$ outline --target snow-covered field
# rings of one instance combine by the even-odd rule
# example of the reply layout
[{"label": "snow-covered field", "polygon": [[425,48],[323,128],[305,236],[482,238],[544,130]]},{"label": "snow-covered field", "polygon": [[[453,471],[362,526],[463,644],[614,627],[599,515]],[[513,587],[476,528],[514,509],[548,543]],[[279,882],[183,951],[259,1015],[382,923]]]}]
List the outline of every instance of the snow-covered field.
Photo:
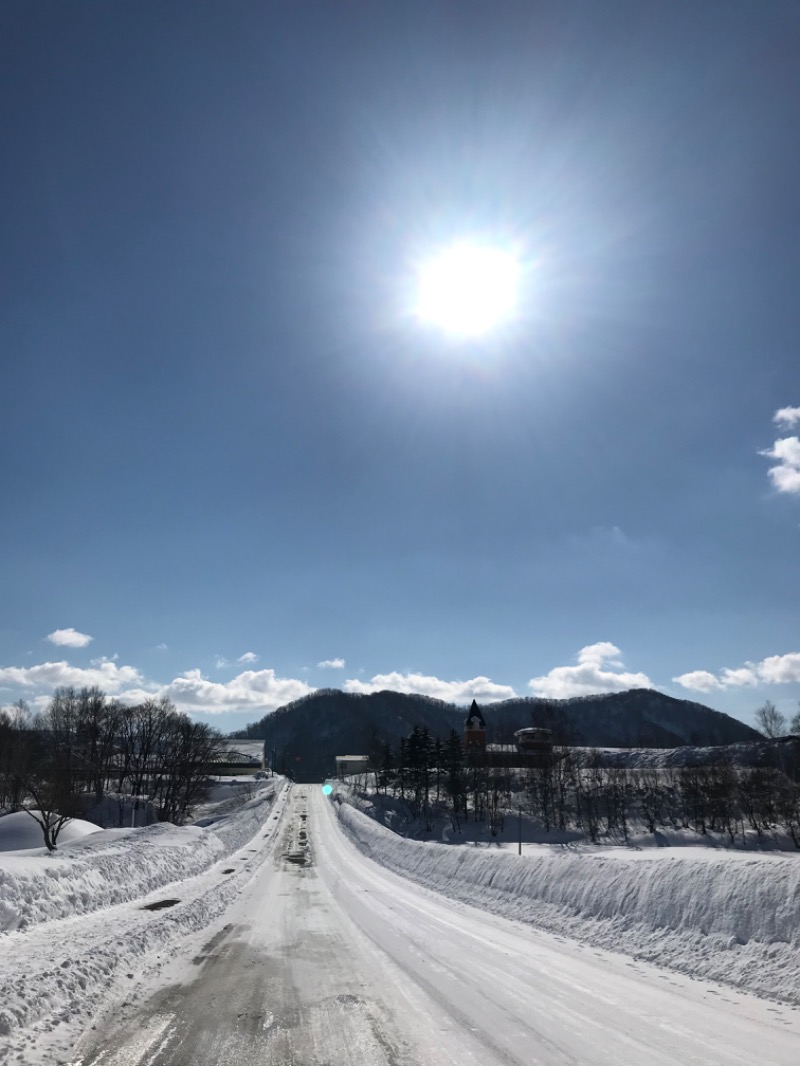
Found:
[{"label": "snow-covered field", "polygon": [[271,833],[272,811],[282,803],[283,778],[260,782],[252,797],[231,795],[240,786],[220,784],[196,824],[183,827],[162,824],[136,829],[101,830],[77,821],[66,826],[57,851],[49,856],[43,847],[9,850],[42,838],[34,821],[24,813],[0,818],[0,1063],[25,1055],[33,1042],[43,1047],[59,1028],[65,1039],[88,1020],[99,1001],[112,988],[117,992],[150,968],[157,968],[186,934],[205,927],[228,906],[266,853],[252,844],[261,830]]},{"label": "snow-covered field", "polygon": [[688,974],[733,985],[750,992],[800,1005],[800,856],[795,852],[763,855],[712,848],[657,848],[642,850],[580,846],[527,845],[521,858],[513,846],[493,847],[414,840],[400,836],[365,813],[370,805],[339,784],[335,791],[340,822],[360,850],[389,869],[448,896],[536,926]]}]

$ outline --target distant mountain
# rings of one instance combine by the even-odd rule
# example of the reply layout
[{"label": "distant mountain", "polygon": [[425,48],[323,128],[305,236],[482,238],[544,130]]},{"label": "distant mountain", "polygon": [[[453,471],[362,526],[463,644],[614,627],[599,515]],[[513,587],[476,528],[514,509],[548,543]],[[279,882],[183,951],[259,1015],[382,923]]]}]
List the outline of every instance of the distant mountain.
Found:
[{"label": "distant mountain", "polygon": [[453,705],[427,697],[387,691],[368,695],[343,693],[339,690],[323,689],[290,703],[233,735],[240,739],[265,739],[267,752],[276,752],[276,769],[290,769],[298,780],[311,781],[320,780],[335,773],[335,755],[371,753],[385,740],[396,746],[400,738],[407,736],[416,725],[426,725],[432,733],[446,737],[453,728],[462,729],[465,711]]},{"label": "distant mountain", "polygon": [[684,745],[710,746],[760,739],[761,735],[753,728],[727,715],[696,702],[674,698],[651,689],[633,689],[625,692],[601,694],[564,700],[547,700],[536,698],[516,699],[490,705],[484,711],[488,728],[491,716],[491,728],[507,735],[523,725],[535,724],[550,727],[562,742],[592,746],[669,748]]},{"label": "distant mountain", "polygon": [[[237,738],[265,740],[267,751],[276,751],[276,767],[290,769],[299,781],[317,781],[333,774],[335,755],[372,753],[385,740],[394,746],[417,725],[426,725],[432,734],[445,738],[453,728],[462,731],[466,708],[428,697],[387,691],[370,694],[352,694],[325,688],[291,703],[232,735]],[[534,724],[553,729],[557,743],[610,747],[671,748],[687,744],[703,746],[737,743],[761,738],[757,731],[723,713],[694,702],[672,698],[654,690],[638,689],[626,692],[559,700],[522,698],[482,706],[490,742],[511,742],[514,730]]]}]

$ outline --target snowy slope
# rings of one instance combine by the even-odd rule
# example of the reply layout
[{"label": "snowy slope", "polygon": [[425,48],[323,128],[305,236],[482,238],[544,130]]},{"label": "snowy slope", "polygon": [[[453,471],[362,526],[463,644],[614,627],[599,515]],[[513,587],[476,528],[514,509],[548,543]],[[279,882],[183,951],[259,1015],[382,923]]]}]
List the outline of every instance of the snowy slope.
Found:
[{"label": "snowy slope", "polygon": [[[22,930],[40,922],[82,914],[146,895],[170,882],[193,877],[231,853],[254,835],[264,818],[264,805],[272,802],[272,784],[265,783],[257,798],[234,813],[215,818],[212,825],[198,824],[180,827],[162,823],[134,830],[124,829],[103,830],[75,837],[49,856],[43,847],[22,854],[0,850],[0,932]],[[0,830],[8,820],[26,819],[36,829],[34,821],[23,813],[0,818]],[[69,839],[71,822],[63,831]]]},{"label": "snowy slope", "polygon": [[[45,851],[42,844],[43,835],[40,827],[31,815],[39,815],[38,810],[32,810],[30,815],[23,811],[17,812],[0,817],[0,852],[32,850],[39,854]],[[73,819],[61,829],[58,840],[60,846],[100,831],[98,825],[79,819]]]},{"label": "snowy slope", "polygon": [[760,738],[756,740],[713,746],[688,745],[675,748],[645,748],[639,747],[607,748],[572,747],[569,753],[578,763],[598,765],[607,768],[634,769],[664,769],[708,766],[725,762],[738,767],[772,766],[785,771],[800,764],[800,739],[792,735],[778,738]]}]

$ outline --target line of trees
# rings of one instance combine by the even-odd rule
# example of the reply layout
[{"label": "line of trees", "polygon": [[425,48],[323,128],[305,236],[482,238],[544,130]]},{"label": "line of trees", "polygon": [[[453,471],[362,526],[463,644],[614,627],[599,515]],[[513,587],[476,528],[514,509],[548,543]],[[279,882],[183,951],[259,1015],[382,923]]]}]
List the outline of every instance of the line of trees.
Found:
[{"label": "line of trees", "polygon": [[566,748],[549,764],[525,771],[524,783],[530,808],[546,829],[578,829],[595,841],[603,834],[619,835],[627,842],[633,824],[655,834],[660,828],[690,828],[701,834],[725,833],[732,845],[752,830],[760,837],[776,830],[785,830],[800,849],[800,787],[797,763],[780,768],[773,766],[738,767],[729,758],[708,765],[662,768],[604,768],[599,754],[590,752],[585,759]]},{"label": "line of trees", "polygon": [[596,841],[605,834],[628,840],[633,826],[655,833],[661,828],[690,828],[701,834],[725,833],[732,845],[752,830],[759,836],[784,829],[800,849],[800,763],[796,754],[786,753],[784,765],[735,766],[729,758],[709,765],[667,768],[617,768],[604,766],[599,752],[565,747],[555,749],[552,758],[522,769],[492,767],[486,757],[464,751],[460,737],[454,730],[444,742],[419,726],[395,750],[386,743],[375,748],[370,756],[370,772],[363,780],[364,788],[400,801],[410,821],[420,821],[429,832],[436,816],[448,816],[457,831],[465,819],[487,822],[493,836],[503,830],[505,815],[523,805],[545,830],[580,831]]},{"label": "line of trees", "polygon": [[157,820],[181,824],[204,795],[210,765],[223,747],[223,737],[208,724],[193,722],[166,699],[148,700],[132,708],[109,699],[98,688],[60,688],[44,712],[34,714],[23,701],[0,713],[0,812],[26,811],[39,822],[47,850],[54,850],[63,825],[93,806],[98,808],[107,796],[115,798],[120,826],[128,810],[134,823],[141,807],[154,812]]},{"label": "line of trees", "polygon": [[510,804],[513,787],[513,770],[489,767],[478,759],[466,757],[460,734],[453,729],[445,741],[433,736],[425,726],[416,726],[407,738],[401,739],[396,753],[386,742],[371,754],[371,777],[377,794],[388,795],[389,791],[406,805],[411,818],[425,821],[429,830],[434,813],[446,809],[456,829],[470,816],[480,821],[488,818],[494,833],[502,827],[505,811]]}]

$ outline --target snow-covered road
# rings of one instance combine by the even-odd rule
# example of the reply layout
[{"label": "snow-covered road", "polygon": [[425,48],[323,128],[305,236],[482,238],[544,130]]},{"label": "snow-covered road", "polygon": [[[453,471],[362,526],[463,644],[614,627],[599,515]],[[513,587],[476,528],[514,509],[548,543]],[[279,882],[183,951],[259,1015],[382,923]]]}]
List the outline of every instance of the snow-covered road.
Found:
[{"label": "snow-covered road", "polygon": [[[295,786],[288,797],[280,841],[221,923],[189,957],[176,959],[148,999],[119,1007],[80,1041],[68,1061],[78,1066],[208,1066],[212,1064],[294,1066],[370,1066],[534,1064],[596,1066],[689,1064],[794,1065],[800,1060],[800,1012],[558,938],[439,896],[384,869],[362,855],[341,832],[333,806],[315,786]],[[298,864],[285,857],[302,849],[304,832],[310,846],[310,863]]]}]

